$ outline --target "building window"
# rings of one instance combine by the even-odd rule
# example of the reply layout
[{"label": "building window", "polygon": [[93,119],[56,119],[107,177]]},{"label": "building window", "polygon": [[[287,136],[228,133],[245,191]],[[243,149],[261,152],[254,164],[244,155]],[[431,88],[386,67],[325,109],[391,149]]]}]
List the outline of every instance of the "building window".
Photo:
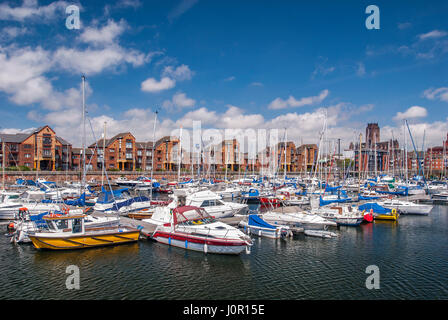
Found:
[{"label": "building window", "polygon": [[30,144],[24,144],[24,149],[31,149],[32,147],[32,145]]},{"label": "building window", "polygon": [[114,148],[110,148],[109,151],[110,153],[114,153],[115,152]]},{"label": "building window", "polygon": [[126,153],[126,159],[132,159],[133,157],[132,158],[132,153]]},{"label": "building window", "polygon": [[132,147],[132,140],[126,140],[126,148],[128,149],[132,149],[133,145]]},{"label": "building window", "polygon": [[49,149],[44,149],[43,152],[43,156],[46,157],[51,157],[51,150]]},{"label": "building window", "polygon": [[25,158],[30,158],[31,156],[31,154],[25,154]]},{"label": "building window", "polygon": [[141,156],[142,155],[142,151],[140,150],[138,150],[137,153],[138,156]]},{"label": "building window", "polygon": [[146,156],[150,157],[151,155],[152,157],[152,151],[146,151]]},{"label": "building window", "polygon": [[110,160],[114,160],[114,157],[112,156],[109,157]]}]

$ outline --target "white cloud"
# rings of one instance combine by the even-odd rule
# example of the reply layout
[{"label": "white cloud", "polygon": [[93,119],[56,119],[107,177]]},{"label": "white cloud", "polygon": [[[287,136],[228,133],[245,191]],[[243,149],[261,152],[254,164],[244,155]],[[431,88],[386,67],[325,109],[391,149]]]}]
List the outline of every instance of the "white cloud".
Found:
[{"label": "white cloud", "polygon": [[164,77],[159,81],[157,81],[157,80],[153,78],[149,78],[142,82],[141,85],[141,90],[144,91],[148,92],[152,92],[152,93],[170,89],[174,87],[176,83],[176,81],[168,77]]},{"label": "white cloud", "polygon": [[427,110],[423,107],[417,106],[413,106],[409,108],[404,112],[398,112],[394,118],[394,120],[398,121],[406,119],[413,119],[422,118],[427,116]]},{"label": "white cloud", "polygon": [[169,77],[178,81],[191,80],[191,79],[194,74],[187,65],[183,64],[174,69],[172,66],[166,66],[163,71],[162,76]]},{"label": "white cloud", "polygon": [[286,100],[280,99],[282,98],[277,98],[270,103],[268,107],[270,109],[274,109],[274,110],[287,108],[290,107],[300,107],[308,105],[312,105],[317,104],[321,102],[328,96],[329,92],[330,91],[326,89],[322,91],[321,91],[318,96],[305,97],[298,100],[291,96]]},{"label": "white cloud", "polygon": [[193,99],[187,97],[185,93],[180,93],[180,92],[173,95],[172,100],[165,100],[163,104],[163,107],[170,110],[176,109],[179,110],[183,108],[193,107],[195,105],[196,101]]},{"label": "white cloud", "polygon": [[434,39],[443,37],[447,35],[448,35],[448,33],[444,31],[434,30],[433,31],[423,34],[418,35],[418,38],[421,40],[430,39]]},{"label": "white cloud", "polygon": [[428,99],[433,100],[439,99],[437,100],[448,102],[448,87],[442,87],[435,89],[431,88],[424,91],[423,96]]},{"label": "white cloud", "polygon": [[101,45],[113,43],[127,28],[127,24],[122,18],[118,23],[113,20],[108,20],[107,24],[100,28],[92,27],[92,26],[84,28],[79,38],[82,42],[89,43],[96,45]]},{"label": "white cloud", "polygon": [[259,82],[253,82],[249,85],[254,86],[263,87],[264,86],[263,83]]},{"label": "white cloud", "polygon": [[65,8],[70,4],[65,1],[57,1],[53,2],[46,6],[39,6],[37,0],[24,0],[21,6],[12,7],[8,4],[4,3],[0,4],[0,20],[7,20],[18,21],[22,22],[29,19],[39,19],[39,22],[47,22],[48,20],[52,20],[56,18],[58,12],[61,14],[65,14]]},{"label": "white cloud", "polygon": [[237,78],[235,76],[231,76],[229,77],[224,79],[224,81],[229,82],[234,80]]},{"label": "white cloud", "polygon": [[60,68],[68,71],[90,75],[99,73],[107,69],[110,69],[128,63],[136,67],[140,66],[146,63],[150,60],[150,54],[146,55],[136,50],[130,49],[126,49],[118,45],[114,44],[102,48],[96,49],[88,48],[84,50],[63,47],[58,49],[54,54],[54,61]]}]

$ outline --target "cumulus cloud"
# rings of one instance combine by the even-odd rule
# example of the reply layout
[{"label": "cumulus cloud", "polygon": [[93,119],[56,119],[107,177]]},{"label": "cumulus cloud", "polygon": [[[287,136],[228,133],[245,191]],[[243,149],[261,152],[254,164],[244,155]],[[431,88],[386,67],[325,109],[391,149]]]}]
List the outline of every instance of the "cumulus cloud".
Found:
[{"label": "cumulus cloud", "polygon": [[283,99],[279,97],[274,100],[269,104],[268,108],[271,109],[277,110],[278,109],[284,109],[290,107],[300,107],[308,105],[312,105],[317,104],[321,102],[328,96],[329,92],[329,90],[324,89],[326,90],[321,91],[318,96],[305,97],[298,100],[291,96],[286,100],[283,100]]},{"label": "cumulus cloud", "polygon": [[127,23],[123,19],[116,23],[114,20],[109,19],[106,24],[102,27],[98,28],[92,26],[84,28],[79,38],[82,42],[89,43],[96,45],[101,45],[113,43],[127,28]]},{"label": "cumulus cloud", "polygon": [[168,77],[164,77],[159,81],[158,81],[154,78],[149,78],[142,82],[141,85],[141,90],[144,91],[153,93],[162,91],[170,89],[174,87],[176,83],[176,81]]},{"label": "cumulus cloud", "polygon": [[179,93],[174,94],[171,100],[165,100],[163,103],[163,107],[169,110],[176,110],[180,111],[183,108],[193,107],[195,105],[196,101],[193,99],[187,97],[185,93],[177,92]]},{"label": "cumulus cloud", "polygon": [[418,106],[413,106],[409,108],[404,112],[397,112],[396,117],[395,115],[394,120],[398,121],[406,119],[413,119],[422,118],[427,116],[427,112],[426,108]]}]

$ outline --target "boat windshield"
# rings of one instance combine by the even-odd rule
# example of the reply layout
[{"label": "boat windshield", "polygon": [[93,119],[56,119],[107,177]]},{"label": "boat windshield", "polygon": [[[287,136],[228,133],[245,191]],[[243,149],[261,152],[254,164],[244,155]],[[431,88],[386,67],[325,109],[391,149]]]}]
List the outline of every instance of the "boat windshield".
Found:
[{"label": "boat windshield", "polygon": [[185,206],[183,207],[179,207],[173,210],[174,223],[177,224],[185,223],[198,224],[210,223],[213,218],[202,208],[190,206]]},{"label": "boat windshield", "polygon": [[216,220],[210,217],[210,218],[199,219],[195,220],[191,220],[185,221],[179,224],[182,225],[193,226],[209,224],[215,222]]}]

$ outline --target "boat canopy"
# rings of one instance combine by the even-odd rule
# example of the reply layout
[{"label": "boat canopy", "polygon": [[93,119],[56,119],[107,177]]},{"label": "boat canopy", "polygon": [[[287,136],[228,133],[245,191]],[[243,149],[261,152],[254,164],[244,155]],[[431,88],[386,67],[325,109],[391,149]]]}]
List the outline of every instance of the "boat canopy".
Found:
[{"label": "boat canopy", "polygon": [[212,218],[203,208],[201,208],[193,206],[181,206],[183,207],[178,207],[173,210],[173,220],[174,224],[177,224],[189,221],[193,221],[205,219]]},{"label": "boat canopy", "polygon": [[20,178],[16,180],[16,184],[19,185],[36,186],[36,183],[32,180],[25,180]]}]

